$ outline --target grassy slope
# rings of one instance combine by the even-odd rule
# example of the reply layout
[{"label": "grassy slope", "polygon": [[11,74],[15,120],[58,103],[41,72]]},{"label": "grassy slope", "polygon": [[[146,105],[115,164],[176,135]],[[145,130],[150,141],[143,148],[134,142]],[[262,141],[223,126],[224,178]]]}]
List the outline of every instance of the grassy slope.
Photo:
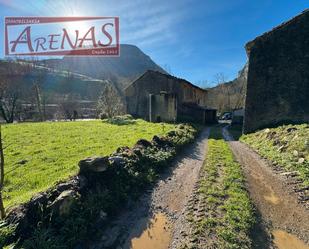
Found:
[{"label": "grassy slope", "polygon": [[299,178],[304,181],[305,186],[309,185],[309,124],[304,124],[302,125],[285,125],[270,129],[266,129],[250,134],[242,136],[240,140],[249,145],[258,152],[261,156],[265,157],[275,164],[282,167],[288,171],[298,171],[300,174]]},{"label": "grassy slope", "polygon": [[199,241],[199,237],[212,238],[208,240],[211,246],[215,248],[250,248],[251,241],[249,235],[251,229],[255,221],[253,207],[251,203],[247,192],[244,186],[244,177],[241,170],[241,166],[235,162],[233,155],[227,143],[222,138],[221,133],[218,128],[213,128],[208,144],[208,150],[206,159],[201,172],[201,178],[199,182],[199,187],[198,194],[205,204],[207,212],[205,216],[201,219],[188,218],[193,223],[194,235]]},{"label": "grassy slope", "polygon": [[[138,120],[134,124],[122,125],[113,125],[99,121],[62,122],[44,123],[30,123],[3,125],[2,130],[4,138],[4,146],[9,145],[5,152],[5,165],[6,175],[5,179],[4,200],[6,206],[14,205],[28,200],[32,195],[49,187],[55,183],[77,173],[78,169],[77,164],[79,160],[89,156],[98,155],[106,155],[112,153],[118,146],[132,146],[139,138],[151,139],[154,134],[163,134],[175,126],[167,124],[156,124]],[[24,164],[19,163],[24,160],[28,161]]]}]

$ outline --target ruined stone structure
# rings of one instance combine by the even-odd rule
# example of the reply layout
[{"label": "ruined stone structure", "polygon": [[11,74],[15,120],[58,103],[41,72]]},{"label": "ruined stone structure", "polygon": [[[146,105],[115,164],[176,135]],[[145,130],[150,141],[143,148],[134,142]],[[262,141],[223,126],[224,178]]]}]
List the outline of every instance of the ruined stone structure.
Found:
[{"label": "ruined stone structure", "polygon": [[125,89],[127,112],[135,117],[137,117],[156,122],[159,121],[164,121],[187,120],[205,123],[211,123],[216,121],[216,110],[211,110],[206,108],[207,96],[207,91],[196,86],[185,80],[174,77],[169,75],[154,71],[148,71],[144,74]]},{"label": "ruined stone structure", "polygon": [[309,11],[307,10],[301,14],[250,42],[246,46],[247,53],[249,58],[249,63],[247,89],[245,108],[244,127],[244,133],[249,133],[261,128],[286,123],[309,122]]}]

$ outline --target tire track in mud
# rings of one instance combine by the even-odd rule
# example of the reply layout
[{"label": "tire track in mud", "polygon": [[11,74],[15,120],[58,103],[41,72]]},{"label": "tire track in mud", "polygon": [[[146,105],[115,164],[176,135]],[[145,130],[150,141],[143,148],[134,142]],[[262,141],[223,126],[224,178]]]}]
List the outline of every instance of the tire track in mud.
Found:
[{"label": "tire track in mud", "polygon": [[[242,165],[247,181],[247,188],[254,203],[263,221],[266,222],[267,228],[272,229],[273,242],[275,247],[281,249],[309,249],[309,213],[304,204],[299,202],[297,196],[291,188],[286,184],[285,179],[282,175],[276,174],[269,163],[263,159],[255,152],[246,145],[238,141],[233,141],[232,137],[229,133],[226,126],[223,129],[223,135],[228,142],[233,153],[237,161]],[[263,242],[263,238],[257,238],[262,234],[255,234],[256,238],[252,240]],[[260,244],[257,248],[267,248]],[[261,224],[263,230],[263,224]],[[263,236],[267,236],[265,233]]]}]

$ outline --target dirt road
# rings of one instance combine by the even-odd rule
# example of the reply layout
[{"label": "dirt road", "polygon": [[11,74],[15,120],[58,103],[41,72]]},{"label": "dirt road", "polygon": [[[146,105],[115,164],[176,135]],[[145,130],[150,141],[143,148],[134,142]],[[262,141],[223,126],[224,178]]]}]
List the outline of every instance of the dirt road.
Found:
[{"label": "dirt road", "polygon": [[185,206],[191,194],[198,179],[199,173],[205,157],[206,151],[207,140],[209,133],[209,129],[205,129],[197,139],[195,143],[191,145],[173,162],[173,166],[168,169],[157,183],[154,189],[143,195],[138,202],[129,204],[129,209],[120,215],[110,227],[104,231],[100,241],[91,246],[92,249],[114,248],[121,249],[159,249],[176,248],[180,235],[180,231],[186,229],[186,223],[184,215]]},{"label": "dirt road", "polygon": [[[191,203],[199,176],[200,170],[206,155],[206,147],[210,129],[205,129],[194,144],[190,145],[173,163],[171,167],[163,174],[153,189],[144,194],[137,202],[130,203],[128,208],[104,231],[100,241],[93,244],[90,248],[95,249],[111,248],[116,249],[177,249],[185,239],[191,239],[186,237],[189,232],[190,228],[186,218],[186,209]],[[266,249],[274,248],[283,249],[308,249],[309,235],[309,214],[303,202],[299,203],[296,195],[287,184],[285,176],[274,171],[270,165],[256,153],[244,144],[233,140],[225,127],[222,133],[230,145],[236,159],[242,166],[247,180],[247,188],[256,207],[260,219],[252,236],[254,244],[253,248]]]},{"label": "dirt road", "polygon": [[[289,185],[287,185],[285,176],[274,171],[267,161],[263,159],[246,145],[238,141],[233,141],[225,127],[223,133],[226,140],[228,141],[236,159],[242,165],[247,181],[248,189],[250,196],[262,218],[270,229],[273,237],[275,246],[280,249],[308,249],[309,246],[304,244],[309,242],[309,213],[304,204],[298,202],[297,196]],[[267,235],[256,234],[255,242],[259,244],[256,248],[268,248],[268,244],[262,242],[268,238],[260,238]]]}]

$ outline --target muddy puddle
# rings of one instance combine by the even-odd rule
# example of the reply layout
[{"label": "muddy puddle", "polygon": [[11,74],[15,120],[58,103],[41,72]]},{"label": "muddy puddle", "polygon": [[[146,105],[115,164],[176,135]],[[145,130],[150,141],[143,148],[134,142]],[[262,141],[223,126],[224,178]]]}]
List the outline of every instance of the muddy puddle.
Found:
[{"label": "muddy puddle", "polygon": [[280,249],[309,249],[309,245],[307,245],[302,241],[297,238],[297,237],[282,230],[274,230],[272,233],[274,237],[274,239],[273,241],[277,248]]},{"label": "muddy puddle", "polygon": [[146,219],[142,220],[138,227],[134,228],[134,230],[130,237],[129,241],[127,241],[125,248],[136,249],[167,249],[170,243],[171,239],[171,226],[166,216],[162,213],[157,213],[150,219]]}]

